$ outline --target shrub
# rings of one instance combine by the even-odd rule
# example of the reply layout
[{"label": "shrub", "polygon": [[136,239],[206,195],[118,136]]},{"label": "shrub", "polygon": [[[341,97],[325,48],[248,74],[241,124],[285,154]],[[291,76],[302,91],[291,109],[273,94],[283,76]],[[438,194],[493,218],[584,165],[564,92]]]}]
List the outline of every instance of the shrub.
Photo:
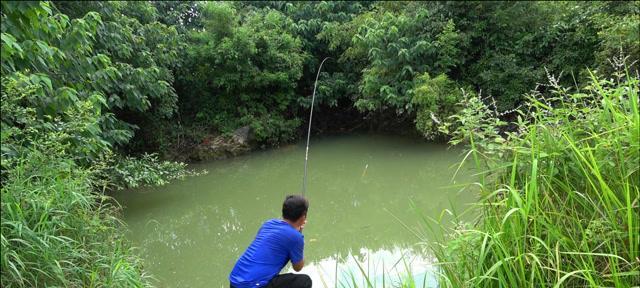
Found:
[{"label": "shrub", "polygon": [[184,179],[185,177],[198,175],[207,171],[200,173],[186,169],[187,164],[181,162],[169,161],[163,161],[159,159],[157,154],[144,154],[138,157],[123,156],[111,154],[108,154],[100,161],[92,166],[92,183],[101,190],[109,190],[129,188],[136,188],[142,186],[159,186],[167,184],[172,180]]},{"label": "shrub", "polygon": [[439,119],[445,119],[456,113],[457,108],[456,105],[462,98],[462,90],[457,87],[456,83],[448,79],[445,74],[441,74],[432,79],[427,72],[422,75],[416,77],[414,87],[412,90],[413,97],[412,102],[416,107],[417,113],[415,122],[417,130],[422,133],[424,137],[433,139],[435,136],[439,135],[438,126]]}]

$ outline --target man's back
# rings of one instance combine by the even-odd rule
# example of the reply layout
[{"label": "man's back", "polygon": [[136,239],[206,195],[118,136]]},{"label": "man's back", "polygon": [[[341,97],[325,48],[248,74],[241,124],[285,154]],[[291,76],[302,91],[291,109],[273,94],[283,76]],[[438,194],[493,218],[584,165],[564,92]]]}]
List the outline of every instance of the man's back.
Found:
[{"label": "man's back", "polygon": [[237,262],[232,271],[229,278],[232,285],[237,288],[266,286],[270,280],[276,276],[289,260],[293,263],[297,263],[303,260],[303,256],[304,242],[303,235],[288,223],[283,220],[277,219],[272,219],[265,222],[259,230],[254,240]]}]

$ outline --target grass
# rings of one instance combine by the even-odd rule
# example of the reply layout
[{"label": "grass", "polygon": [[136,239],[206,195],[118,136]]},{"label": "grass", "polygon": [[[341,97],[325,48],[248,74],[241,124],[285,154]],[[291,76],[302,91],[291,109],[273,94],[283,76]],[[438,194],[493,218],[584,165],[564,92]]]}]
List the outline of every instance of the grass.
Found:
[{"label": "grass", "polygon": [[[511,133],[506,137],[485,137],[477,131],[469,130],[466,136],[475,141],[470,141],[473,158],[484,179],[477,185],[481,188],[482,198],[477,208],[482,213],[475,224],[459,224],[456,229],[443,230],[437,244],[430,244],[443,274],[440,281],[443,287],[640,287],[640,143],[640,124],[638,108],[638,78],[627,74],[601,81],[592,75],[591,85],[573,94],[552,82],[548,88],[553,91],[553,97],[531,96],[528,109],[519,123],[517,133]],[[427,227],[433,227],[433,222],[425,221]]]},{"label": "grass", "polygon": [[23,158],[9,171],[2,184],[1,237],[2,256],[0,260],[1,268],[1,287],[144,287],[148,282],[139,262],[127,245],[123,238],[122,225],[115,215],[115,208],[107,197],[94,193],[88,172],[78,166],[70,159],[54,158],[58,151],[39,152],[33,151]]}]

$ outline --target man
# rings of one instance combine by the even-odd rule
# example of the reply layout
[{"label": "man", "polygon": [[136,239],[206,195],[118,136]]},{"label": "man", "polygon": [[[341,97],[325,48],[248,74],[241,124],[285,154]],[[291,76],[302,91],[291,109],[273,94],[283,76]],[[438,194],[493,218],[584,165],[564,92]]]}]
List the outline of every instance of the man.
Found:
[{"label": "man", "polygon": [[304,265],[303,251],[304,247],[304,238],[302,231],[306,222],[309,203],[302,195],[291,195],[286,197],[282,207],[282,219],[272,219],[267,221],[262,225],[253,241],[236,263],[229,277],[231,288],[267,287],[272,288],[282,287],[295,288],[312,288],[312,282],[309,275],[288,273],[277,275],[290,260],[295,271],[300,271]]}]

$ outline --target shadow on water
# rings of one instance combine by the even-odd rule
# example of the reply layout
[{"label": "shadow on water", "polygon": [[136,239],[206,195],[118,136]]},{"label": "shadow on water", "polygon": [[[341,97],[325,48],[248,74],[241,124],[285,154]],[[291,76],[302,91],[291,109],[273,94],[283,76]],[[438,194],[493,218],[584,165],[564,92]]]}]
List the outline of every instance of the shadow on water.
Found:
[{"label": "shadow on water", "polygon": [[[429,287],[434,284],[432,260],[415,244],[419,239],[410,230],[419,225],[419,218],[411,203],[427,216],[437,217],[443,209],[454,207],[461,209],[475,200],[474,194],[452,186],[470,181],[469,173],[462,173],[452,180],[455,169],[462,156],[459,150],[449,149],[444,145],[430,144],[418,140],[378,135],[358,135],[311,139],[307,196],[311,202],[305,234],[305,258],[308,265],[302,272],[312,275],[316,287],[336,287],[354,287],[353,282],[362,283],[362,270],[371,274],[370,281],[382,281],[381,271],[395,272],[398,276],[411,272],[421,288],[423,282]],[[280,216],[280,208],[285,195],[299,193],[303,174],[304,146],[300,144],[251,154],[226,160],[194,165],[194,169],[207,169],[210,173],[159,187],[118,192],[114,197],[124,206],[124,217],[130,228],[129,238],[142,250],[146,268],[158,279],[159,287],[227,287],[227,277],[237,258],[249,244],[263,221]],[[397,259],[411,259],[410,263],[400,263]],[[335,276],[336,262],[340,272]],[[393,279],[385,278],[388,286]]]}]

